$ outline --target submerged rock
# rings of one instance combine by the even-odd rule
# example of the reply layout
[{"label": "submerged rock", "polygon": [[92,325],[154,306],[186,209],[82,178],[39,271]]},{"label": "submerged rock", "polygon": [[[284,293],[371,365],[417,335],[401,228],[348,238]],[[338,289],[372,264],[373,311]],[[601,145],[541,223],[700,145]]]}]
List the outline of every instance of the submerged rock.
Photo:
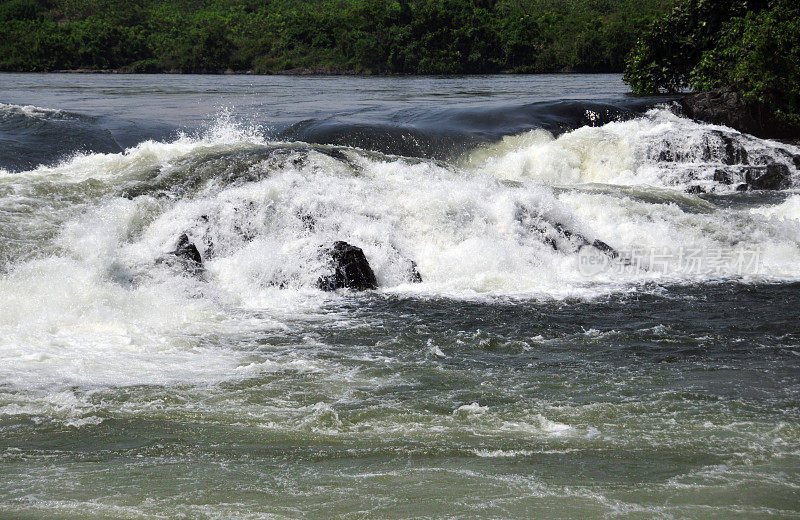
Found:
[{"label": "submerged rock", "polygon": [[716,130],[710,130],[702,136],[700,140],[689,147],[671,142],[668,138],[654,144],[648,152],[650,158],[658,162],[692,163],[697,161],[710,162],[718,161],[726,165],[749,165],[749,156],[747,150],[734,134]]},{"label": "submerged rock", "polygon": [[413,283],[422,283],[422,278],[417,268],[417,264],[411,259],[410,266],[408,275],[409,277],[409,281]]},{"label": "submerged rock", "polygon": [[515,218],[527,231],[537,233],[544,243],[548,245],[555,251],[571,254],[579,251],[586,246],[594,248],[613,259],[619,258],[620,254],[617,250],[599,239],[591,240],[582,234],[568,228],[559,222],[550,222],[523,206],[519,206],[515,214]]},{"label": "submerged rock", "polygon": [[595,240],[590,243],[584,238],[586,245],[589,245],[594,248],[610,257],[615,259],[619,257],[619,252],[615,249],[599,239]]},{"label": "submerged rock", "polygon": [[722,132],[715,132],[720,138],[724,144],[724,148],[721,159],[724,164],[729,165],[747,165],[749,162],[749,157],[746,150],[741,143],[735,141],[733,137]]},{"label": "submerged rock", "polygon": [[[742,183],[747,184],[748,189],[765,190],[777,190],[791,187],[794,166],[800,165],[800,159],[792,150],[772,145],[765,146],[762,142],[749,136],[733,132],[713,129],[704,129],[700,139],[694,138],[685,143],[678,139],[675,144],[667,139],[655,143],[648,148],[648,158],[657,162],[667,162],[680,163],[681,181],[705,181],[711,167],[713,181],[720,184],[735,187]],[[703,193],[706,188],[715,191],[715,186],[708,187],[699,184],[687,186],[686,191],[693,194]]]},{"label": "submerged rock", "polygon": [[[578,244],[574,251],[576,251],[586,246],[592,247],[612,258],[616,258],[620,255],[613,247],[598,239],[591,241],[581,234],[567,229],[560,223],[556,223],[555,228],[563,237]],[[556,250],[560,250],[562,249],[557,247]]]},{"label": "submerged rock", "polygon": [[737,183],[736,191],[745,191],[749,189],[760,190],[779,190],[791,187],[792,183],[792,176],[790,168],[784,164],[776,162],[772,162],[765,165],[751,166],[745,166],[734,169],[718,169],[714,171],[713,180],[721,184],[730,185]]},{"label": "submerged rock", "polygon": [[731,172],[723,169],[718,169],[714,171],[713,180],[722,184],[729,185],[733,183]]},{"label": "submerged rock", "polygon": [[187,271],[194,274],[203,270],[202,258],[196,246],[191,242],[186,233],[185,233],[180,236],[175,250],[170,253],[179,259],[178,260]]},{"label": "submerged rock", "polygon": [[326,252],[330,257],[330,264],[334,273],[318,278],[317,287],[324,291],[332,291],[344,288],[360,291],[378,288],[375,275],[366,258],[362,249],[342,241],[338,241]]},{"label": "submerged rock", "polygon": [[761,190],[777,190],[787,188],[791,186],[791,174],[788,166],[778,163],[773,163],[762,167],[751,167],[746,170],[745,175],[746,182],[752,189]]}]

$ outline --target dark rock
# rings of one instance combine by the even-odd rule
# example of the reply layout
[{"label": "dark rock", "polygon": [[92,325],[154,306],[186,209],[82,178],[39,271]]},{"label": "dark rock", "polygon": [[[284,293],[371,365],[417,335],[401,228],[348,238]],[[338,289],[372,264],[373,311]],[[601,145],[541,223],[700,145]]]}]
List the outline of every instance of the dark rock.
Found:
[{"label": "dark rock", "polygon": [[590,246],[613,258],[617,258],[621,255],[612,247],[600,240],[591,241],[580,233],[571,230],[559,222],[549,222],[534,214],[523,206],[519,206],[514,217],[524,228],[541,236],[543,242],[549,245],[553,250],[568,253],[574,253],[586,246]]},{"label": "dark rock", "polygon": [[747,183],[741,183],[743,184],[739,184],[736,188],[736,191],[742,192],[744,191],[748,191],[749,189],[749,187]]},{"label": "dark rock", "polygon": [[359,291],[377,288],[377,280],[364,254],[362,249],[342,241],[338,241],[326,252],[330,257],[330,263],[333,273],[319,278],[317,282],[317,287],[322,290],[329,291],[345,288]]},{"label": "dark rock", "polygon": [[791,184],[791,174],[788,166],[778,163],[773,163],[761,168],[748,168],[745,174],[745,179],[747,183],[752,189],[763,190],[776,190],[788,188]]},{"label": "dark rock", "polygon": [[712,130],[703,134],[697,149],[693,148],[687,149],[675,148],[673,143],[665,140],[655,146],[648,152],[649,156],[659,162],[695,163],[699,160],[703,162],[720,162],[727,165],[749,165],[749,157],[747,151],[734,134],[716,130]]},{"label": "dark rock", "polygon": [[723,157],[721,159],[724,164],[731,165],[743,164],[744,165],[748,164],[748,155],[746,149],[738,143],[736,143],[732,137],[721,132],[719,132],[718,136],[722,139],[725,148]]},{"label": "dark rock", "polygon": [[182,259],[199,264],[203,262],[201,256],[195,245],[189,240],[188,236],[185,233],[180,236],[176,249],[171,253]]},{"label": "dark rock", "polygon": [[555,251],[559,251],[559,246],[554,235],[558,230],[551,230],[547,229],[544,225],[538,225],[535,221],[528,224],[528,228],[540,234],[543,241],[547,244]]},{"label": "dark rock", "polygon": [[714,171],[713,180],[720,183],[728,185],[732,184],[731,172],[726,170],[718,169]]},{"label": "dark rock", "polygon": [[199,220],[201,226],[205,227],[205,232],[203,235],[202,240],[205,247],[204,254],[207,258],[213,257],[215,250],[214,243],[211,234],[209,233],[210,227],[210,219],[208,215],[201,215],[198,220]]},{"label": "dark rock", "polygon": [[303,227],[307,232],[312,233],[315,231],[316,225],[316,219],[312,215],[303,213],[299,215],[299,217],[302,223]]},{"label": "dark rock", "polygon": [[421,275],[418,271],[416,262],[410,260],[409,276],[409,280],[413,283],[421,283],[422,279]]},{"label": "dark rock", "polygon": [[659,162],[674,162],[676,159],[675,155],[671,149],[671,143],[668,141],[664,141],[660,144],[664,147],[659,153],[656,159]]},{"label": "dark rock", "polygon": [[520,205],[516,208],[515,219],[526,231],[535,232],[541,236],[542,241],[551,246],[554,251],[560,249],[554,237],[558,234],[551,224],[547,222],[524,206]]},{"label": "dark rock", "polygon": [[175,250],[170,253],[176,257],[181,265],[189,272],[193,274],[203,271],[202,258],[197,247],[193,244],[185,233],[180,236]]},{"label": "dark rock", "polygon": [[[576,235],[575,233],[568,229],[560,223],[556,222],[553,226],[557,233],[562,237],[568,240],[572,240]],[[577,241],[582,245],[588,244],[588,241],[582,235],[577,235]]]},{"label": "dark rock", "polygon": [[765,138],[778,138],[795,137],[800,134],[800,128],[794,127],[789,127],[777,120],[772,110],[767,106],[761,103],[747,103],[741,94],[729,88],[724,88],[707,92],[688,94],[678,101],[685,115],[691,118],[709,123],[727,126],[742,132]]},{"label": "dark rock", "polygon": [[748,133],[755,134],[759,129],[758,121],[747,108],[743,99],[739,93],[726,89],[721,89],[708,92],[690,94],[682,98],[679,102],[686,115],[694,119],[698,119],[709,123],[729,126]]},{"label": "dark rock", "polygon": [[706,189],[701,186],[697,185],[693,185],[688,188],[687,188],[686,192],[690,194],[702,194],[706,193]]},{"label": "dark rock", "polygon": [[[590,245],[600,251],[606,254],[612,258],[616,258],[620,255],[615,249],[604,242],[600,240],[594,240]],[[585,242],[588,243],[588,240],[584,239]]]},{"label": "dark rock", "polygon": [[743,179],[746,183],[737,186],[737,191],[743,191],[746,189],[769,190],[778,190],[787,188],[791,186],[791,171],[789,167],[781,163],[774,162],[764,165],[759,165],[743,166],[732,169],[718,169],[714,172],[713,180],[722,184],[729,185],[734,184],[736,180]]},{"label": "dark rock", "polygon": [[609,245],[598,239],[591,241],[581,234],[567,229],[560,223],[556,223],[554,227],[561,235],[572,243],[578,245],[574,249],[576,252],[585,246],[591,246],[612,258],[619,258],[619,252]]}]

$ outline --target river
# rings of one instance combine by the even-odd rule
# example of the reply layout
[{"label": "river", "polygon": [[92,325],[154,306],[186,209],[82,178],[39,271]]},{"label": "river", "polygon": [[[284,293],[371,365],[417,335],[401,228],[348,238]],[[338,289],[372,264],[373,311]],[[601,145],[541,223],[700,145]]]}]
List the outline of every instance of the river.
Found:
[{"label": "river", "polygon": [[[631,98],[619,75],[570,75],[443,77],[355,77],[2,74],[0,78],[0,518],[37,519],[621,518],[625,519],[800,518],[800,148],[685,119],[663,98]],[[377,290],[323,292],[317,282],[332,270],[328,249],[338,240],[361,248],[377,279]],[[767,167],[788,173],[785,189],[739,191],[750,173]],[[198,249],[203,268],[188,271],[173,253],[182,234]]]}]

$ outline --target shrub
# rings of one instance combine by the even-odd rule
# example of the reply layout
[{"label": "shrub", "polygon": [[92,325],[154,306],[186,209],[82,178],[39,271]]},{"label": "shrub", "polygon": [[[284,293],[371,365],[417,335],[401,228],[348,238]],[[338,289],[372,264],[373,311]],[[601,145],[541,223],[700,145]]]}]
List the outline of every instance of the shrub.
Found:
[{"label": "shrub", "polygon": [[800,127],[800,6],[790,0],[741,0],[730,4],[708,0],[685,0],[662,20],[652,23],[639,39],[627,58],[624,78],[637,94],[650,94],[664,91],[673,92],[689,87],[698,92],[727,87],[741,92],[747,102],[761,104],[769,108],[780,121],[788,125]]}]

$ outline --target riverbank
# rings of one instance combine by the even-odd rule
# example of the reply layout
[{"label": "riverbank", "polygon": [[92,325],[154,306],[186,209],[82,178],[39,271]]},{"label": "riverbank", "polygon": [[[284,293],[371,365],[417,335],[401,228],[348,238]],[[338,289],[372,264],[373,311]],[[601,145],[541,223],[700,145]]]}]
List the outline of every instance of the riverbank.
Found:
[{"label": "riverbank", "polygon": [[[46,73],[79,74],[153,74],[184,75],[196,74],[205,75],[307,75],[334,76],[371,76],[375,75],[390,76],[413,76],[413,74],[391,74],[387,73],[381,74],[376,74],[371,71],[325,66],[318,67],[305,67],[292,69],[261,72],[257,72],[251,69],[239,70],[228,69],[220,72],[199,72],[176,70],[152,70],[145,72],[137,71],[131,68],[97,69],[69,69],[49,71]],[[19,72],[17,71],[5,71],[9,72]]]},{"label": "riverbank", "polygon": [[[234,70],[230,69],[220,72],[198,72],[175,70],[140,72],[127,68],[105,69],[71,69],[47,71],[43,73],[78,74],[157,74],[180,75],[209,75],[213,76],[228,75],[279,76],[279,75],[296,76],[363,76],[400,77],[451,76],[455,77],[466,76],[485,76],[487,73],[459,74],[433,74],[395,73],[385,72],[379,73],[369,70],[344,68],[328,66],[320,66],[316,67],[303,67],[291,69],[262,72],[257,72],[251,69],[241,70]],[[568,68],[556,71],[542,72],[521,72],[510,70],[498,71],[493,75],[528,75],[533,74],[542,75],[565,74],[587,74]],[[593,74],[622,73],[622,70],[597,73]],[[19,71],[1,71],[11,73],[19,73]]]}]

